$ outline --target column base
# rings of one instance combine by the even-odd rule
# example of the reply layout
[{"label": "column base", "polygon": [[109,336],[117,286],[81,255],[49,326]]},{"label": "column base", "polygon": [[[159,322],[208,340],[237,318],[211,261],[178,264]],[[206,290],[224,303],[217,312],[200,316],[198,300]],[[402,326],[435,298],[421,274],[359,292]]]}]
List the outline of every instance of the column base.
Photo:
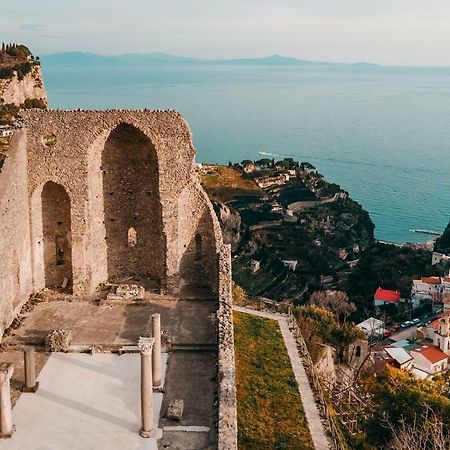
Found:
[{"label": "column base", "polygon": [[23,386],[22,391],[22,392],[27,393],[35,393],[37,390],[39,386],[39,382],[36,382],[35,386],[33,387],[29,387]]},{"label": "column base", "polygon": [[7,433],[0,433],[0,439],[7,439],[12,437],[15,431],[16,427],[14,424],[11,432]]},{"label": "column base", "polygon": [[163,393],[164,391],[164,386],[161,384],[157,386],[153,386],[153,392]]},{"label": "column base", "polygon": [[146,431],[141,428],[139,432],[140,436],[144,438],[150,438],[154,436],[156,430]]}]

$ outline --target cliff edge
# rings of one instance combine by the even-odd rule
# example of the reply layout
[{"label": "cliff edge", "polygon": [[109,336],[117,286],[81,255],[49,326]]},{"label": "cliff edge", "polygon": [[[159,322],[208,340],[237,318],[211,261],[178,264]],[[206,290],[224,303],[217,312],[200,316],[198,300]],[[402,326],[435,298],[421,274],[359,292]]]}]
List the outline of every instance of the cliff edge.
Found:
[{"label": "cliff edge", "polygon": [[24,45],[12,44],[2,44],[0,55],[0,125],[13,124],[15,116],[20,108],[40,108],[44,109],[48,107],[48,100],[43,81],[40,63],[38,58],[35,58],[28,48]]}]

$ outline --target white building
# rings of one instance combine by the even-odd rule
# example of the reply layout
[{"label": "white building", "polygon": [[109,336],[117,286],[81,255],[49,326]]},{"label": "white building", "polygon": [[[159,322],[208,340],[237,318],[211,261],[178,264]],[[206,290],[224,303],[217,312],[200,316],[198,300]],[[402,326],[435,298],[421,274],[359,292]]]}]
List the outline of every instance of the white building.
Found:
[{"label": "white building", "polygon": [[284,265],[284,266],[293,271],[295,271],[297,266],[298,262],[297,260],[284,260],[282,261]]},{"label": "white building", "polygon": [[410,353],[414,360],[414,368],[419,370],[425,372],[430,375],[436,375],[446,371],[447,369],[448,355],[442,352],[438,347],[431,345],[427,345],[415,350],[411,350]]},{"label": "white building", "polygon": [[385,323],[378,319],[372,317],[362,322],[357,325],[366,335],[368,337],[383,336],[385,332]]},{"label": "white building", "polygon": [[435,265],[441,262],[450,260],[450,256],[440,253],[434,252],[432,254],[432,265]]},{"label": "white building", "polygon": [[414,360],[413,358],[404,348],[386,347],[384,350],[393,361],[394,366],[402,370],[406,370],[408,371],[412,369]]},{"label": "white building", "polygon": [[432,295],[441,293],[441,277],[422,277],[421,279],[413,280],[412,293],[417,294],[417,293],[424,294],[428,294]]},{"label": "white building", "polygon": [[450,356],[450,316],[447,315],[439,319],[438,326],[438,330],[434,333],[433,340],[433,344],[440,349],[440,350]]}]

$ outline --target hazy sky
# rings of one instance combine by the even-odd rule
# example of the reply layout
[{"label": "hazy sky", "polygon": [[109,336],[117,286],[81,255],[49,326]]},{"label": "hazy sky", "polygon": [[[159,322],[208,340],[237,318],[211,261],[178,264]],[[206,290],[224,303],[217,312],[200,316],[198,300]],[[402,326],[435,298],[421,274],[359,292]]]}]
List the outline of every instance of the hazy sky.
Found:
[{"label": "hazy sky", "polygon": [[77,50],[108,54],[135,52],[163,52],[178,55],[204,57],[239,57],[278,54],[306,59],[349,62],[364,61],[395,65],[450,65],[450,0],[193,0],[30,0],[10,1],[2,0],[0,19],[0,40],[26,43],[35,54]]}]

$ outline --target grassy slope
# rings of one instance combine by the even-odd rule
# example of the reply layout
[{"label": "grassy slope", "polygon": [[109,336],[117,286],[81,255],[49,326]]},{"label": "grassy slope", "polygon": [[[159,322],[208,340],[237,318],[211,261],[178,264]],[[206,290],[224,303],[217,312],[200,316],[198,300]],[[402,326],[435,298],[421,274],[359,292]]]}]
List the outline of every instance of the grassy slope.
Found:
[{"label": "grassy slope", "polygon": [[260,449],[269,450],[273,449],[280,450],[308,450],[314,448],[311,439],[297,386],[280,330],[276,322],[241,313],[234,313],[238,408],[238,445],[240,450]]},{"label": "grassy slope", "polygon": [[223,166],[215,166],[211,173],[202,176],[202,185],[208,194],[220,201],[227,202],[241,196],[259,196],[264,193],[256,184],[254,181],[247,179],[237,170],[231,167]]}]

